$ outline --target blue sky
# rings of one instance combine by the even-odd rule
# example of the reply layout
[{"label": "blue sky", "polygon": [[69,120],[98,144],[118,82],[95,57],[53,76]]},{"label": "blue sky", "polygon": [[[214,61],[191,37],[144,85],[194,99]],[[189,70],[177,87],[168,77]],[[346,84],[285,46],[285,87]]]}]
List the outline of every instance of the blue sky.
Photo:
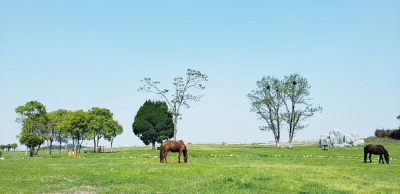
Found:
[{"label": "blue sky", "polygon": [[[20,133],[19,125],[14,122],[16,116],[14,108],[34,99],[44,104],[49,112],[60,108],[74,111],[80,109],[87,110],[93,107],[109,108],[114,114],[114,118],[123,125],[124,133],[116,138],[114,145],[142,145],[141,141],[133,134],[131,126],[137,111],[146,99],[159,99],[154,94],[137,92],[143,78],[148,77],[161,82],[161,88],[172,89],[173,78],[185,76],[187,68],[201,71],[209,77],[205,91],[192,91],[192,93],[206,95],[199,104],[191,103],[191,108],[182,110],[183,118],[178,124],[178,138],[188,142],[205,142],[270,141],[274,139],[272,133],[260,131],[258,127],[265,124],[250,112],[250,101],[245,96],[256,87],[255,82],[264,76],[273,75],[279,78],[297,72],[306,77],[311,85],[312,104],[322,106],[324,110],[307,121],[309,127],[295,135],[295,140],[317,139],[320,135],[339,128],[344,135],[357,131],[363,137],[372,136],[376,128],[397,128],[400,124],[396,117],[400,112],[400,18],[400,1],[176,1],[170,2],[158,1],[0,1],[0,144],[17,143],[16,135]],[[281,140],[288,141],[288,133],[284,128]],[[109,145],[104,139],[100,144]]]}]

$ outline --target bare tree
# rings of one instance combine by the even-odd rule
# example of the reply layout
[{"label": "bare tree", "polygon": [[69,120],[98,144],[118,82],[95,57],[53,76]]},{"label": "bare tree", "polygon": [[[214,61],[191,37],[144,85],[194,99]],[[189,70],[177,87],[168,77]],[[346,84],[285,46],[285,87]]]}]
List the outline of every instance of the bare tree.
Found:
[{"label": "bare tree", "polygon": [[256,82],[257,88],[247,95],[247,96],[252,102],[251,112],[256,112],[258,119],[265,121],[267,124],[267,126],[260,126],[260,130],[265,131],[272,131],[276,142],[276,147],[279,147],[280,136],[281,122],[283,121],[281,116],[280,109],[283,104],[282,95],[282,83],[276,78],[271,76],[267,76],[262,78],[261,80]]},{"label": "bare tree", "polygon": [[289,137],[289,148],[291,148],[292,142],[295,132],[304,129],[309,125],[304,125],[299,122],[304,121],[311,117],[316,112],[321,112],[323,108],[319,106],[315,108],[312,107],[312,104],[308,103],[313,99],[308,97],[311,95],[309,90],[311,86],[308,83],[307,79],[303,77],[297,73],[285,76],[284,81],[283,96],[283,100],[286,110],[284,114],[284,119],[288,125]]},{"label": "bare tree", "polygon": [[144,83],[144,86],[139,88],[137,91],[154,93],[161,96],[165,100],[169,107],[169,111],[172,113],[173,117],[172,119],[174,124],[174,140],[176,140],[177,124],[178,118],[182,119],[181,118],[180,110],[181,106],[188,108],[190,107],[188,103],[190,101],[194,101],[195,103],[199,102],[204,95],[192,95],[187,92],[191,88],[195,88],[204,91],[205,87],[199,83],[207,80],[207,76],[199,71],[188,69],[186,74],[187,76],[185,80],[181,77],[175,78],[173,83],[175,92],[172,96],[172,100],[169,100],[166,95],[170,91],[166,89],[160,90],[157,86],[161,83],[157,81],[151,81],[151,78],[144,78],[144,80],[140,80]]}]

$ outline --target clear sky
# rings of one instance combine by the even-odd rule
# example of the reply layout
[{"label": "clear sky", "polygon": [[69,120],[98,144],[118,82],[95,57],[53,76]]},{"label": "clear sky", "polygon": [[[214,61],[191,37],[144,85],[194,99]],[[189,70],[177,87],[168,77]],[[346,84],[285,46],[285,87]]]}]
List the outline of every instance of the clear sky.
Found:
[{"label": "clear sky", "polygon": [[[76,110],[82,109],[86,111],[93,107],[109,108],[124,129],[124,133],[116,138],[114,145],[144,145],[133,133],[131,125],[140,106],[148,99],[158,99],[155,94],[137,92],[143,78],[148,77],[161,82],[161,88],[172,89],[173,77],[184,77],[188,68],[200,71],[209,77],[205,90],[191,92],[206,95],[199,104],[191,103],[191,108],[182,110],[183,118],[178,124],[177,138],[189,142],[207,142],[270,141],[274,139],[272,133],[260,131],[258,127],[265,124],[256,118],[255,114],[250,112],[250,102],[246,95],[256,87],[256,81],[267,75],[273,75],[279,78],[297,72],[306,77],[311,85],[312,104],[323,106],[323,111],[306,121],[310,126],[295,136],[294,140],[316,139],[334,129],[340,129],[344,135],[356,131],[363,137],[373,136],[375,128],[399,128],[400,122],[396,118],[400,113],[400,1],[199,1],[18,1],[6,0],[0,2],[0,144],[19,143],[15,136],[20,133],[20,126],[14,122],[16,117],[15,108],[35,99],[45,105],[48,112],[59,109]],[[288,131],[283,129],[281,141],[288,141]],[[99,144],[109,146],[108,142],[102,140]]]}]

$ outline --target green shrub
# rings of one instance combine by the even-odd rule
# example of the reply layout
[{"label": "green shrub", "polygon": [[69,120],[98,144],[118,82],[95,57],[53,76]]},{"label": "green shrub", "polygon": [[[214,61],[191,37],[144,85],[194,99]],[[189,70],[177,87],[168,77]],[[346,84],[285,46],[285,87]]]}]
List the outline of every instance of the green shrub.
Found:
[{"label": "green shrub", "polygon": [[375,134],[376,137],[385,138],[400,139],[400,130],[396,129],[391,130],[389,129],[386,130],[382,129],[383,130],[376,129]]},{"label": "green shrub", "polygon": [[396,139],[400,139],[400,130],[398,129],[396,130],[391,130],[390,134],[388,136],[391,138]]},{"label": "green shrub", "polygon": [[0,150],[0,158],[2,154],[2,153]]}]

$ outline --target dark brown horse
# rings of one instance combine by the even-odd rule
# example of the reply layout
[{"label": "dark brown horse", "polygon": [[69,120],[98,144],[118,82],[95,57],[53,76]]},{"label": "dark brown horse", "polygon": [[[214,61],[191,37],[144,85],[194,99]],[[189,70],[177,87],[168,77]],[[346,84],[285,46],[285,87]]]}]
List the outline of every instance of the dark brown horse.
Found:
[{"label": "dark brown horse", "polygon": [[371,163],[372,163],[371,156],[372,154],[376,155],[380,155],[379,162],[380,163],[382,159],[382,163],[384,164],[384,161],[382,156],[383,154],[388,165],[389,163],[389,155],[386,149],[381,145],[374,145],[370,144],[366,146],[365,145],[364,152],[364,161],[366,164],[367,155],[369,152],[369,158]]},{"label": "dark brown horse", "polygon": [[160,163],[163,163],[164,158],[165,159],[165,163],[167,163],[167,155],[169,151],[174,152],[179,152],[178,160],[177,163],[180,163],[180,157],[183,152],[184,158],[184,162],[187,163],[187,160],[188,156],[186,147],[183,141],[182,140],[176,141],[171,140],[167,140],[161,144],[160,149]]}]

